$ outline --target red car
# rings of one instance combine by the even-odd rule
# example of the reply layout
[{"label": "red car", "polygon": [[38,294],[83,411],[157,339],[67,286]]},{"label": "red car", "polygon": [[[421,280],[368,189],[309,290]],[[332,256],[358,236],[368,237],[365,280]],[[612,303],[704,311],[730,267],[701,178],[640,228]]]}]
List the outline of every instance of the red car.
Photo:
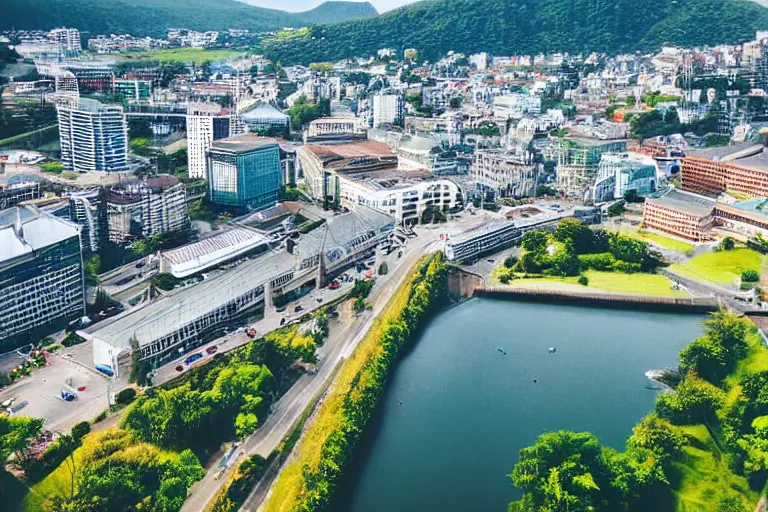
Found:
[{"label": "red car", "polygon": [[327,287],[331,290],[335,290],[340,288],[340,283],[336,281],[334,281]]},{"label": "red car", "polygon": [[182,365],[179,365],[175,367],[175,370],[178,372],[182,372],[184,368],[183,367]]},{"label": "red car", "polygon": [[218,349],[218,347],[216,346],[211,346],[207,348],[206,351],[209,355],[212,355],[216,353]]}]

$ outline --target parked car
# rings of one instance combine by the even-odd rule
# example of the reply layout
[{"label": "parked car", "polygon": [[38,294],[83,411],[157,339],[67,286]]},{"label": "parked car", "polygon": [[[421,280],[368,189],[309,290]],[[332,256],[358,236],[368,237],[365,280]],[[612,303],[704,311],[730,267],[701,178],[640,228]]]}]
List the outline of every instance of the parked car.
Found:
[{"label": "parked car", "polygon": [[191,355],[185,359],[185,364],[190,365],[197,361],[203,357],[203,354],[198,352]]},{"label": "parked car", "polygon": [[183,365],[177,365],[175,368],[176,371],[178,372],[182,372],[184,370]]},{"label": "parked car", "polygon": [[303,310],[303,307],[300,305],[298,305],[294,308],[294,312],[299,312]]},{"label": "parked car", "polygon": [[284,318],[281,318],[280,322],[280,326],[283,326],[285,324],[286,320],[286,318],[282,317]]},{"label": "parked car", "polygon": [[340,284],[338,281],[333,281],[328,285],[328,289],[333,290],[339,289],[341,285]]},{"label": "parked car", "polygon": [[206,352],[210,355],[212,355],[216,353],[218,349],[218,346],[214,345],[207,348],[206,347]]}]

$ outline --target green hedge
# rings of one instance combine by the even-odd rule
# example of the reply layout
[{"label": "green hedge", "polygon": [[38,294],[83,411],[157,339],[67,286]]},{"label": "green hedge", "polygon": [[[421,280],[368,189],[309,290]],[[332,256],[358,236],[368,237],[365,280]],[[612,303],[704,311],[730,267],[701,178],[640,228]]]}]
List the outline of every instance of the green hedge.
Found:
[{"label": "green hedge", "polygon": [[376,340],[380,345],[379,349],[370,351],[359,372],[354,376],[348,389],[343,390],[344,396],[339,421],[323,443],[319,463],[316,468],[304,467],[302,479],[302,492],[297,496],[292,497],[293,502],[280,504],[280,509],[306,512],[327,510],[340,477],[352,454],[385,389],[389,375],[395,365],[399,352],[414,335],[433,311],[442,303],[447,294],[447,268],[440,253],[424,260],[412,278],[407,301],[402,309],[391,317],[382,325]]}]

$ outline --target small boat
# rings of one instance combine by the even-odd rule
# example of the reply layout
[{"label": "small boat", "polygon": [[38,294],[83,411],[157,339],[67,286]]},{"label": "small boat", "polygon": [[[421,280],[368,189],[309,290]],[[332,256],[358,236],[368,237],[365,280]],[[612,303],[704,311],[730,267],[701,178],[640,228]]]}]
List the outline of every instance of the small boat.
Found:
[{"label": "small boat", "polygon": [[496,349],[503,355],[506,355],[506,351],[502,348],[500,347]]},{"label": "small boat", "polygon": [[554,347],[550,347],[549,349],[549,353],[554,353],[556,352],[556,348]]}]

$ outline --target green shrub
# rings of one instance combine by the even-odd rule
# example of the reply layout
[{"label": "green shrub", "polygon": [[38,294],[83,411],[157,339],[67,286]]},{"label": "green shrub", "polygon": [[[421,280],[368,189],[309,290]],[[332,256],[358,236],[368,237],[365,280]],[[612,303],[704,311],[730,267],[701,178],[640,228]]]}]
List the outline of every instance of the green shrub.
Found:
[{"label": "green shrub", "polygon": [[588,286],[589,282],[589,280],[587,276],[585,275],[580,275],[577,282],[579,282],[577,283],[584,286]]},{"label": "green shrub", "polygon": [[723,239],[720,244],[719,248],[725,251],[729,251],[735,248],[735,239],[729,236]]},{"label": "green shrub", "polygon": [[87,422],[83,421],[76,424],[72,427],[71,434],[74,439],[78,441],[81,439],[91,431],[91,425]]},{"label": "green shrub", "polygon": [[511,255],[504,259],[503,266],[508,269],[509,269],[513,268],[518,261],[517,257],[513,255]]},{"label": "green shrub", "polygon": [[607,271],[611,270],[617,261],[611,253],[605,252],[607,253],[587,254],[582,254],[578,256],[578,258],[582,266],[587,269],[591,269],[601,271]]},{"label": "green shrub", "polygon": [[758,271],[752,269],[748,269],[741,272],[741,280],[744,282],[755,282],[759,281],[760,276]]},{"label": "green shrub", "polygon": [[613,270],[619,272],[628,273],[628,274],[640,272],[641,270],[641,265],[638,263],[632,263],[624,261],[618,260],[613,266]]},{"label": "green shrub", "polygon": [[115,399],[116,403],[121,404],[128,404],[132,402],[135,398],[137,394],[135,389],[130,387],[124,389],[117,393]]}]

